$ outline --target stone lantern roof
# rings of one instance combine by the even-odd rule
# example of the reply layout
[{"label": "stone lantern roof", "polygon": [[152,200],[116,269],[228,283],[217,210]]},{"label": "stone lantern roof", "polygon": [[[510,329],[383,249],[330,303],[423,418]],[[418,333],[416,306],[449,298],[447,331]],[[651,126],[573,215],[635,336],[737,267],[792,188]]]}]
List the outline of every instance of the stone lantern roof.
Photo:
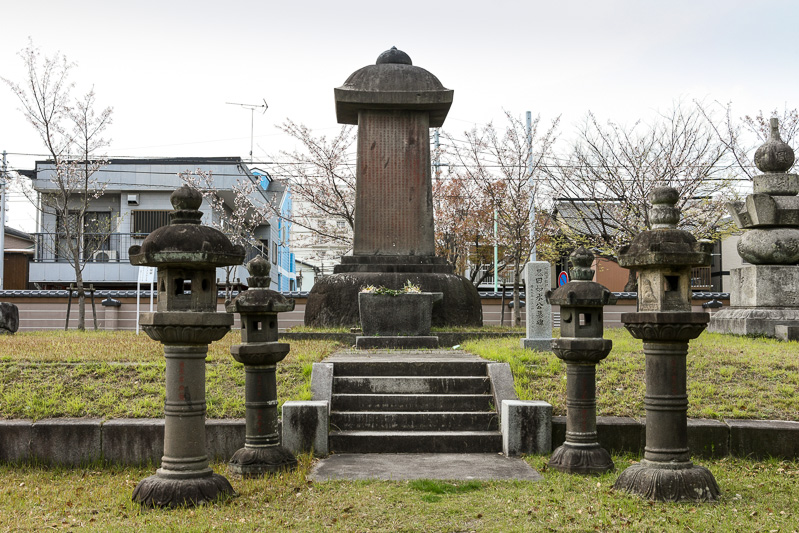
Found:
[{"label": "stone lantern roof", "polygon": [[671,187],[660,187],[653,190],[649,196],[652,207],[650,211],[650,219],[654,229],[639,233],[630,244],[619,249],[618,260],[620,266],[627,268],[660,268],[670,266],[698,266],[711,264],[712,242],[698,241],[689,232],[676,229],[681,214],[676,205],[679,198],[677,190]]},{"label": "stone lantern roof", "polygon": [[280,293],[268,288],[271,281],[269,274],[271,270],[271,264],[261,256],[257,256],[247,264],[247,269],[251,275],[248,279],[249,289],[240,293],[236,298],[226,305],[226,311],[230,313],[236,312],[242,314],[263,314],[293,311],[295,307],[295,300],[287,298]]},{"label": "stone lantern roof", "polygon": [[375,65],[369,65],[353,72],[341,87],[335,89],[336,112],[338,122],[344,124],[358,124],[358,112],[365,109],[376,110],[389,110],[396,109],[429,111],[430,127],[441,127],[452,103],[454,91],[444,87],[435,75],[424,69],[413,65],[409,55],[393,47],[379,55]]},{"label": "stone lantern roof", "polygon": [[171,220],[170,225],[159,228],[148,235],[141,246],[131,246],[129,250],[130,260],[132,265],[161,267],[165,266],[197,269],[214,268],[242,264],[246,250],[240,245],[233,245],[223,233],[216,229],[199,224],[203,214],[198,210],[203,200],[201,193],[184,185],[172,193],[170,200],[174,208],[170,215]]},{"label": "stone lantern roof", "polygon": [[616,299],[609,290],[602,285],[593,281],[594,270],[590,268],[594,258],[593,254],[581,246],[571,254],[572,266],[570,270],[572,280],[548,294],[547,298],[550,304],[569,307],[600,307],[615,303]]}]

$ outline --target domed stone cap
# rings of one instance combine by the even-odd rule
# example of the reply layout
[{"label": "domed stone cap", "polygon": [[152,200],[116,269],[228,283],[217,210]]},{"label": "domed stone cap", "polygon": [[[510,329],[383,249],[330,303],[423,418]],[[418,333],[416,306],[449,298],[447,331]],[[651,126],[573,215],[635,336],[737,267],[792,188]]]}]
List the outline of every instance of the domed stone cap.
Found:
[{"label": "domed stone cap", "polygon": [[679,193],[673,187],[660,187],[653,190],[649,196],[652,206],[649,212],[650,221],[653,229],[639,233],[630,244],[619,249],[618,256],[619,265],[626,268],[645,267],[668,267],[705,266],[710,264],[712,243],[705,241],[698,242],[688,231],[676,229],[680,216],[680,212],[676,205],[679,199]]},{"label": "domed stone cap", "polygon": [[413,65],[410,57],[404,52],[394,47],[380,54],[375,65],[369,65],[354,72],[341,87],[334,89],[338,122],[344,124],[358,124],[358,112],[362,110],[408,110],[429,111],[430,127],[441,127],[452,103],[453,91],[445,88],[435,75],[420,67]]},{"label": "domed stone cap", "polygon": [[171,220],[170,225],[159,228],[148,235],[141,246],[131,246],[129,250],[130,264],[142,266],[171,266],[198,269],[238,265],[243,262],[245,251],[241,245],[234,245],[220,230],[199,224],[203,214],[199,210],[202,200],[201,193],[184,185],[171,194],[170,199],[175,210],[170,213]]},{"label": "domed stone cap", "polygon": [[755,151],[754,161],[758,169],[765,173],[783,173],[788,171],[792,166],[795,160],[795,155],[793,150],[788,144],[781,140],[779,132],[779,120],[776,118],[771,118],[770,122],[771,130],[770,139]]},{"label": "domed stone cap", "polygon": [[384,64],[384,63],[412,65],[411,59],[408,54],[394,47],[380,54],[376,60],[376,64]]}]

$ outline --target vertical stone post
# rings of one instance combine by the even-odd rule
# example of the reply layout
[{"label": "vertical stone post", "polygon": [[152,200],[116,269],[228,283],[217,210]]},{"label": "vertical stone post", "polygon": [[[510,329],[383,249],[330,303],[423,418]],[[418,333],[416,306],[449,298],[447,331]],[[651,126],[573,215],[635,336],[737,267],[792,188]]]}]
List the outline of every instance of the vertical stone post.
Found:
[{"label": "vertical stone post", "polygon": [[649,214],[654,230],[641,232],[631,244],[620,249],[619,265],[638,270],[638,313],[622,313],[621,320],[634,338],[642,339],[646,365],[646,442],[644,460],[626,469],[615,483],[614,488],[657,501],[716,501],[719,496],[719,488],[710,470],[691,463],[687,432],[687,407],[686,358],[689,340],[699,337],[709,321],[709,313],[691,312],[691,293],[690,278],[692,266],[710,265],[711,242],[698,242],[688,232],[676,229],[680,214],[676,204],[679,199],[677,191],[669,187],[654,189],[649,198],[653,205]]},{"label": "vertical stone post", "polygon": [[567,423],[565,443],[554,451],[548,465],[551,469],[578,474],[600,474],[614,469],[614,464],[608,452],[598,444],[596,425],[596,364],[608,356],[613,342],[603,338],[603,306],[617,301],[604,286],[592,281],[594,272],[591,268],[594,256],[581,246],[571,256],[573,266],[571,270],[572,281],[547,294],[547,302],[561,306],[561,338],[551,340],[552,351],[567,364]]},{"label": "vertical stone post", "polygon": [[223,495],[235,493],[229,482],[210,468],[206,449],[205,426],[205,361],[209,343],[220,339],[229,331],[233,321],[232,315],[217,313],[216,267],[240,264],[244,257],[244,248],[234,245],[218,230],[200,225],[202,195],[184,185],[172,194],[171,201],[175,209],[171,214],[171,224],[151,233],[140,246],[132,246],[129,251],[132,265],[158,266],[158,296],[157,313],[142,313],[140,322],[144,330],[152,339],[163,343],[166,362],[166,384],[164,450],[161,465],[156,474],[141,481],[133,491],[133,500],[146,506],[169,507],[203,504]]},{"label": "vertical stone post", "polygon": [[550,351],[552,339],[552,310],[551,305],[546,296],[551,286],[551,267],[548,262],[536,261],[527,263],[524,271],[526,290],[526,337],[521,340],[522,348],[540,351]]},{"label": "vertical stone post", "polygon": [[293,454],[281,444],[278,429],[278,403],[276,381],[276,364],[285,358],[291,349],[289,343],[278,343],[278,313],[294,310],[295,302],[268,288],[270,284],[271,263],[259,256],[248,263],[247,268],[251,275],[248,279],[249,289],[239,294],[226,308],[228,313],[238,312],[241,316],[242,332],[242,344],[231,346],[231,353],[235,360],[245,365],[245,411],[246,425],[245,446],[235,452],[228,465],[228,471],[232,474],[248,477],[254,477],[283,470],[290,470],[296,467],[297,461]]}]

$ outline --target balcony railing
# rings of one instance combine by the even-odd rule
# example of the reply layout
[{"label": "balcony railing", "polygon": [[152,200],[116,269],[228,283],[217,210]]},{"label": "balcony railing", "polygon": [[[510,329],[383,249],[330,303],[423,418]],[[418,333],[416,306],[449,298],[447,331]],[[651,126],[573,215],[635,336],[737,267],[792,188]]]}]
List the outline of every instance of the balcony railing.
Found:
[{"label": "balcony railing", "polygon": [[[129,262],[128,249],[133,245],[140,245],[149,234],[143,233],[128,233],[90,234],[83,234],[83,244],[81,248],[82,261],[100,263]],[[54,233],[34,233],[36,255],[32,261],[41,263],[70,262],[72,258],[68,241],[61,235]],[[264,247],[246,246],[246,255],[245,262],[260,254],[266,254]]]}]

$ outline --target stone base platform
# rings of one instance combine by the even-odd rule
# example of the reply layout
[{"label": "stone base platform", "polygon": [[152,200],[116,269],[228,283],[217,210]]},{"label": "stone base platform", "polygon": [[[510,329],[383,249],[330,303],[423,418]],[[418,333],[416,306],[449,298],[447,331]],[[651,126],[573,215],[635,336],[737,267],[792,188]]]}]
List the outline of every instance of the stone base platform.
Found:
[{"label": "stone base platform", "polygon": [[356,336],[356,348],[361,349],[433,349],[439,347],[439,338],[436,336]]},{"label": "stone base platform", "polygon": [[731,307],[722,309],[712,315],[708,328],[708,332],[742,335],[764,336],[774,338],[780,338],[777,333],[777,328],[781,326],[790,328],[799,325],[799,309],[793,308],[758,308],[754,307],[742,308]]},{"label": "stone base platform", "polygon": [[[359,324],[358,294],[362,288],[369,285],[400,289],[409,281],[418,286],[425,292],[443,292],[443,299],[433,306],[432,326],[482,326],[482,308],[479,294],[473,284],[467,279],[452,273],[440,272],[409,272],[397,265],[390,265],[392,269],[396,267],[397,271],[344,272],[318,278],[308,297],[305,313],[305,325],[317,327],[353,327]],[[381,265],[369,264],[370,268],[379,269]],[[429,265],[437,269],[446,265]],[[426,267],[424,263],[416,267]]]}]

